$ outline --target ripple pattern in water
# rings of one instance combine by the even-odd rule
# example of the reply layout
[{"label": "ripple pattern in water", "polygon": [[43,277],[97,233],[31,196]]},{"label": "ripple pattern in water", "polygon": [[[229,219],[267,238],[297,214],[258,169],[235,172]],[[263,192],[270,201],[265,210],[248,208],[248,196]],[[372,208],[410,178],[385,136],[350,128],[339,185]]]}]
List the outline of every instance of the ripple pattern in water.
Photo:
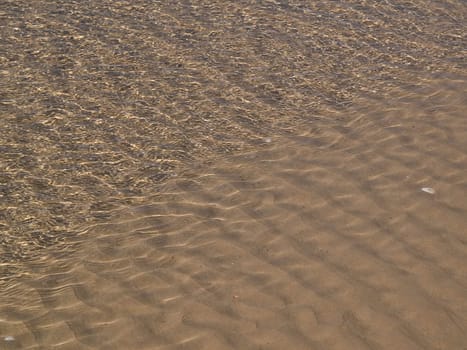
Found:
[{"label": "ripple pattern in water", "polygon": [[0,141],[0,212],[2,263],[12,269],[21,261],[42,256],[44,247],[59,244],[66,245],[82,223],[105,221],[107,209],[138,202],[138,198],[154,191],[156,185],[177,173],[177,169],[199,161],[251,148],[262,138],[298,130],[302,124],[312,122],[327,109],[343,109],[362,93],[380,96],[393,86],[414,86],[438,73],[465,74],[466,24],[466,7],[463,1],[234,1],[44,1],[33,1],[3,1],[0,7],[0,104],[1,118]]},{"label": "ripple pattern in water", "polygon": [[[137,205],[108,210],[108,222],[91,226],[79,236],[77,253],[28,264],[30,275],[10,284],[2,293],[0,308],[2,334],[13,336],[19,348],[102,349],[282,349],[289,347],[296,349],[461,349],[466,341],[467,317],[467,243],[465,232],[467,225],[467,172],[467,128],[464,121],[466,80],[456,82],[449,80],[411,91],[393,91],[393,98],[385,101],[365,100],[295,135],[274,138],[261,149],[227,157],[210,165],[187,168],[179,177],[167,180],[157,192]],[[424,186],[436,189],[434,195],[420,191]]]},{"label": "ripple pattern in water", "polygon": [[466,4],[462,1],[184,1],[17,1],[5,0],[0,5],[0,331],[0,348],[41,349],[263,349],[351,349],[462,349],[467,342],[466,171],[467,165],[466,90]]}]

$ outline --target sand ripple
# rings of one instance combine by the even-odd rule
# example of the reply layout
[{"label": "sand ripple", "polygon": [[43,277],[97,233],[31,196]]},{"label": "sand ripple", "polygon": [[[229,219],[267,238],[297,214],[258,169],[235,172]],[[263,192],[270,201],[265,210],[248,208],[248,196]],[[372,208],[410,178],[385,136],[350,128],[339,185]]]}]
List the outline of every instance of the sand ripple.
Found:
[{"label": "sand ripple", "polygon": [[[104,349],[463,349],[467,341],[467,243],[465,232],[467,225],[467,174],[467,128],[464,119],[466,80],[438,81],[411,91],[395,90],[386,101],[362,100],[346,112],[329,112],[329,117],[304,128],[300,135],[272,138],[254,151],[224,158],[208,166],[200,163],[160,186],[159,193],[147,197],[137,205],[110,209],[107,223],[88,227],[78,238],[76,252],[66,257],[56,257],[53,266],[31,265],[31,276],[11,285],[2,293],[7,301],[1,304],[1,334],[15,336],[10,345],[21,348]],[[433,187],[436,191],[433,195],[421,191],[421,187]],[[22,308],[12,307],[17,299],[23,299]]]}]

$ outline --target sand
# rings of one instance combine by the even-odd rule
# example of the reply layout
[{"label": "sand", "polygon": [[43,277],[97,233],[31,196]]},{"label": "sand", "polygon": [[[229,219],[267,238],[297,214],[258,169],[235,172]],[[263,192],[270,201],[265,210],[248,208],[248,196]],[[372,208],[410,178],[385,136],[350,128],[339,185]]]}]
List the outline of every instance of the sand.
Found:
[{"label": "sand", "polygon": [[0,46],[7,52],[2,58],[5,92],[0,102],[4,127],[0,132],[0,228],[0,349],[467,349],[467,329],[467,77],[465,73],[465,4],[458,2],[353,2],[219,1],[135,2],[117,1],[53,4],[6,1],[0,15],[10,25]]},{"label": "sand", "polygon": [[[466,342],[467,316],[467,252],[465,230],[467,224],[466,171],[467,128],[463,118],[467,80],[441,80],[417,91],[395,92],[393,98],[385,101],[362,101],[339,118],[317,122],[299,135],[267,139],[259,149],[232,156],[207,166],[192,167],[177,178],[165,182],[158,193],[134,207],[115,210],[109,222],[91,227],[80,235],[78,254],[55,259],[54,266],[36,267],[36,273],[21,286],[23,301],[20,309],[7,308],[7,319],[2,321],[2,334],[12,334],[21,348],[34,348],[34,344],[43,344],[47,348],[74,349],[86,348],[113,349],[370,349],[463,349]],[[434,188],[432,195],[421,190],[425,187]]]}]

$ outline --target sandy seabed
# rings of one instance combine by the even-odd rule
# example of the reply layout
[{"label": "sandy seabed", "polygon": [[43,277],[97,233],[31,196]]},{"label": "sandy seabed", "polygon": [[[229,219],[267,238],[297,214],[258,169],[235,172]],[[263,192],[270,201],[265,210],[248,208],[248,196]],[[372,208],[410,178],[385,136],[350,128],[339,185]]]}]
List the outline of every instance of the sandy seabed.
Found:
[{"label": "sandy seabed", "polygon": [[346,2],[322,1],[173,1],[34,2],[6,1],[0,5],[1,35],[0,174],[0,349],[467,349],[467,146],[466,5],[460,1],[350,1]]}]

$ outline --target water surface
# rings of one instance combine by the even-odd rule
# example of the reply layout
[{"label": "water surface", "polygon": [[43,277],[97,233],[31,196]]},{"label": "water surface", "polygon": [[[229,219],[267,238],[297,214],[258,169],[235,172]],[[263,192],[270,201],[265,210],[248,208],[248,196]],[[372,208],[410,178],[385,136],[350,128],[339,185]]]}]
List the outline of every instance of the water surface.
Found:
[{"label": "water surface", "polygon": [[341,349],[355,348],[460,349],[465,346],[467,325],[466,172],[467,159],[466,88],[466,5],[461,1],[237,1],[94,1],[4,1],[0,6],[0,228],[0,347],[29,349],[144,348],[231,349],[292,348]]}]

